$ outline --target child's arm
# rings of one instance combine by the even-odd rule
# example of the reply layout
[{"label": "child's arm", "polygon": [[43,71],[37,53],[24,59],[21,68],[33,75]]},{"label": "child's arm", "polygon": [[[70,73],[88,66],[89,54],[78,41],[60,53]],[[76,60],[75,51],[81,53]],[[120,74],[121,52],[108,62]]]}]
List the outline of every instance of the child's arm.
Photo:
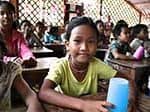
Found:
[{"label": "child's arm", "polygon": [[54,89],[56,85],[55,83],[49,80],[45,79],[39,93],[39,98],[43,101],[47,103],[56,105],[62,107],[78,110],[84,112],[99,112],[99,111],[103,112],[107,112],[108,110],[107,111],[106,107],[110,107],[113,106],[109,103],[105,101],[98,101],[84,100],[82,99],[69,96],[56,92]]},{"label": "child's arm", "polygon": [[116,49],[112,51],[112,53],[115,59],[120,59],[129,60],[127,59],[131,60],[135,60],[135,59],[132,55],[128,56],[127,56],[124,54],[119,53],[117,50],[118,49]]},{"label": "child's arm", "polygon": [[32,90],[22,77],[19,75],[15,78],[13,86],[15,87],[18,92],[19,93],[20,93],[24,100],[27,106],[28,107],[27,112],[44,112],[44,111],[39,101],[38,100],[36,93]]}]

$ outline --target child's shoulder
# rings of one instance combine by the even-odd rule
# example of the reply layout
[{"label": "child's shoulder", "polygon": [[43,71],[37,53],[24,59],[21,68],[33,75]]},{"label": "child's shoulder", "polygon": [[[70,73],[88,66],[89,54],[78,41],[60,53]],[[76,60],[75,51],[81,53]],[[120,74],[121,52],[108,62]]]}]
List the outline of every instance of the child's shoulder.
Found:
[{"label": "child's shoulder", "polygon": [[113,40],[110,45],[111,46],[112,45],[116,45],[120,43],[119,40]]},{"label": "child's shoulder", "polygon": [[113,40],[110,45],[110,48],[114,48],[115,46],[115,48],[120,46],[121,42],[118,40]]},{"label": "child's shoulder", "polygon": [[67,57],[63,57],[58,59],[57,59],[54,64],[57,65],[65,65],[69,63],[67,62],[69,62]]}]

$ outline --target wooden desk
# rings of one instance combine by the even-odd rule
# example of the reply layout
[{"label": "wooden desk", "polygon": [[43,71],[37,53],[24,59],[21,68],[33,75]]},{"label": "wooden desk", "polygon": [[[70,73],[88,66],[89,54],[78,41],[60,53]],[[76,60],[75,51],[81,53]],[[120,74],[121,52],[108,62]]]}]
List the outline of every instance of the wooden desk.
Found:
[{"label": "wooden desk", "polygon": [[[124,73],[125,74],[130,76],[128,77],[130,77],[134,80],[135,80],[137,87],[138,91],[136,92],[137,94],[138,101],[137,110],[141,109],[144,110],[148,110],[146,111],[141,111],[144,112],[149,112],[148,109],[150,109],[149,106],[148,107],[150,100],[149,102],[148,98],[143,97],[144,95],[146,90],[147,89],[143,88],[146,83],[146,81],[148,77],[149,74],[150,76],[150,59],[144,59],[140,61],[124,60],[118,60],[112,59],[114,60],[108,60],[108,64],[122,73]],[[143,93],[144,93],[144,94],[140,94]]]},{"label": "wooden desk", "polygon": [[61,58],[59,57],[64,57],[65,55],[65,45],[61,43],[60,44],[56,44],[51,43],[47,44],[44,44],[45,47],[49,49],[52,49],[54,52],[54,56],[58,57]]},{"label": "wooden desk", "polygon": [[35,47],[31,49],[32,52],[36,58],[45,57],[49,57],[53,56],[53,53],[54,51],[45,47],[40,48],[36,47]]},{"label": "wooden desk", "polygon": [[108,49],[104,49],[98,48],[96,51],[96,57],[102,60],[104,60],[105,56],[106,53]]},{"label": "wooden desk", "polygon": [[[46,112],[81,112],[77,110],[74,110],[70,109],[57,106],[48,104],[44,104],[44,108],[46,109]],[[98,101],[102,100],[100,101],[106,100],[106,93],[104,92],[100,92],[102,93],[98,93],[97,95],[87,95],[80,97],[81,99],[86,100],[100,100]]]},{"label": "wooden desk", "polygon": [[[30,86],[30,87],[36,91],[38,91],[43,81],[43,80],[47,74],[49,70],[50,65],[54,63],[55,63],[55,61],[59,58],[55,57],[46,57],[44,58],[37,58],[37,66],[32,68],[23,68],[23,72],[22,73],[23,77],[27,82]],[[18,106],[19,104],[23,104],[23,102],[21,97],[18,93],[14,88],[12,88],[11,101],[12,107],[16,107],[15,106],[17,102],[19,102]]]},{"label": "wooden desk", "polygon": [[141,82],[143,78],[144,80],[145,76],[146,78],[149,73],[150,75],[150,59],[144,59],[140,61],[123,60],[118,60],[112,59],[114,60],[108,60],[109,65],[110,65],[115,69],[116,69],[121,72],[125,74],[130,75],[131,78],[135,80],[138,87],[140,87],[142,82]]},{"label": "wooden desk", "polygon": [[46,57],[44,58],[37,58],[37,66],[32,68],[23,68],[23,73],[22,73],[25,80],[32,86],[39,85],[39,87],[42,83],[44,78],[47,74],[50,66],[51,64],[55,63],[58,58],[56,57]]}]

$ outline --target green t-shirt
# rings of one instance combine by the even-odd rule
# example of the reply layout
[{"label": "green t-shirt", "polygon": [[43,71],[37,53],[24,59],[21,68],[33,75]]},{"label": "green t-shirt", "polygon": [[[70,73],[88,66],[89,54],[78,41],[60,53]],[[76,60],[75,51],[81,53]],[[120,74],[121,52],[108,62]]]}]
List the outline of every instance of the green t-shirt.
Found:
[{"label": "green t-shirt", "polygon": [[97,93],[97,89],[98,79],[110,79],[110,78],[115,76],[117,71],[113,69],[109,66],[107,65],[103,62],[96,58],[92,58],[89,64],[88,69],[88,70],[84,79],[85,80],[79,81],[77,80],[73,74],[69,65],[69,62],[67,58],[60,58],[54,65],[50,66],[50,70],[49,70],[48,74],[45,79],[47,79],[53,81],[58,85],[59,85],[63,93],[70,96],[74,96],[76,97],[87,94],[95,94]]},{"label": "green t-shirt", "polygon": [[119,53],[126,55],[126,53],[131,53],[131,48],[128,43],[124,43],[118,40],[114,40],[114,42],[113,40],[109,48],[109,49],[106,54],[104,61],[107,63],[108,63],[107,60],[110,59],[114,59],[113,52],[117,50]]}]

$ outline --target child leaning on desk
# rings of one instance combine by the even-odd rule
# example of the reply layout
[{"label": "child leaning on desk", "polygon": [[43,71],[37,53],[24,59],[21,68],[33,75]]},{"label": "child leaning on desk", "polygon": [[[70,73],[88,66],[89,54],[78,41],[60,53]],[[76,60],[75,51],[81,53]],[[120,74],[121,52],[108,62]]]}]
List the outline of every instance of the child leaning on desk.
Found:
[{"label": "child leaning on desk", "polygon": [[113,31],[113,35],[118,39],[113,41],[112,40],[110,47],[109,45],[109,49],[106,54],[105,59],[104,59],[107,64],[107,60],[110,59],[118,59],[131,60],[135,60],[135,58],[130,54],[133,52],[130,46],[129,45],[129,39],[130,41],[129,35],[129,31],[128,24],[124,23],[120,23],[116,24],[116,25]]},{"label": "child leaning on desk", "polygon": [[[104,63],[100,60],[94,57],[97,48],[98,38],[98,31],[96,27],[91,18],[85,17],[77,17],[70,22],[66,33],[66,40],[67,38],[66,46],[68,50],[68,57],[62,58],[55,63],[55,64],[51,66],[47,76],[46,76],[40,90],[39,94],[39,98],[43,101],[49,104],[53,104],[62,107],[69,108],[85,112],[108,112],[107,108],[105,107],[112,107],[112,104],[106,101],[100,101],[84,100],[78,97],[88,94],[95,95],[96,95],[98,91],[97,92],[98,79],[109,79],[115,76],[118,76],[125,77],[130,80],[131,84],[132,101],[134,101],[134,85],[133,81],[124,75],[122,75],[118,74],[116,70],[113,69],[109,66]],[[56,86],[60,85],[61,90],[59,91],[54,90]]]},{"label": "child leaning on desk", "polygon": [[10,61],[6,63],[2,60],[3,57],[7,51],[7,49],[3,40],[1,36],[0,34],[0,112],[10,112],[11,110],[11,89],[13,86],[22,97],[25,102],[25,103],[27,107],[27,112],[44,112],[41,105],[39,101],[36,93],[31,89],[27,83],[23,78],[21,74],[22,74],[22,69],[20,65],[16,63]]},{"label": "child leaning on desk", "polygon": [[144,24],[138,24],[134,26],[133,29],[132,35],[134,39],[133,40],[130,44],[130,46],[135,52],[137,48],[138,49],[139,46],[144,46],[145,54],[145,58],[146,58],[150,57],[150,44],[149,46],[150,40],[148,36],[148,27]]}]

